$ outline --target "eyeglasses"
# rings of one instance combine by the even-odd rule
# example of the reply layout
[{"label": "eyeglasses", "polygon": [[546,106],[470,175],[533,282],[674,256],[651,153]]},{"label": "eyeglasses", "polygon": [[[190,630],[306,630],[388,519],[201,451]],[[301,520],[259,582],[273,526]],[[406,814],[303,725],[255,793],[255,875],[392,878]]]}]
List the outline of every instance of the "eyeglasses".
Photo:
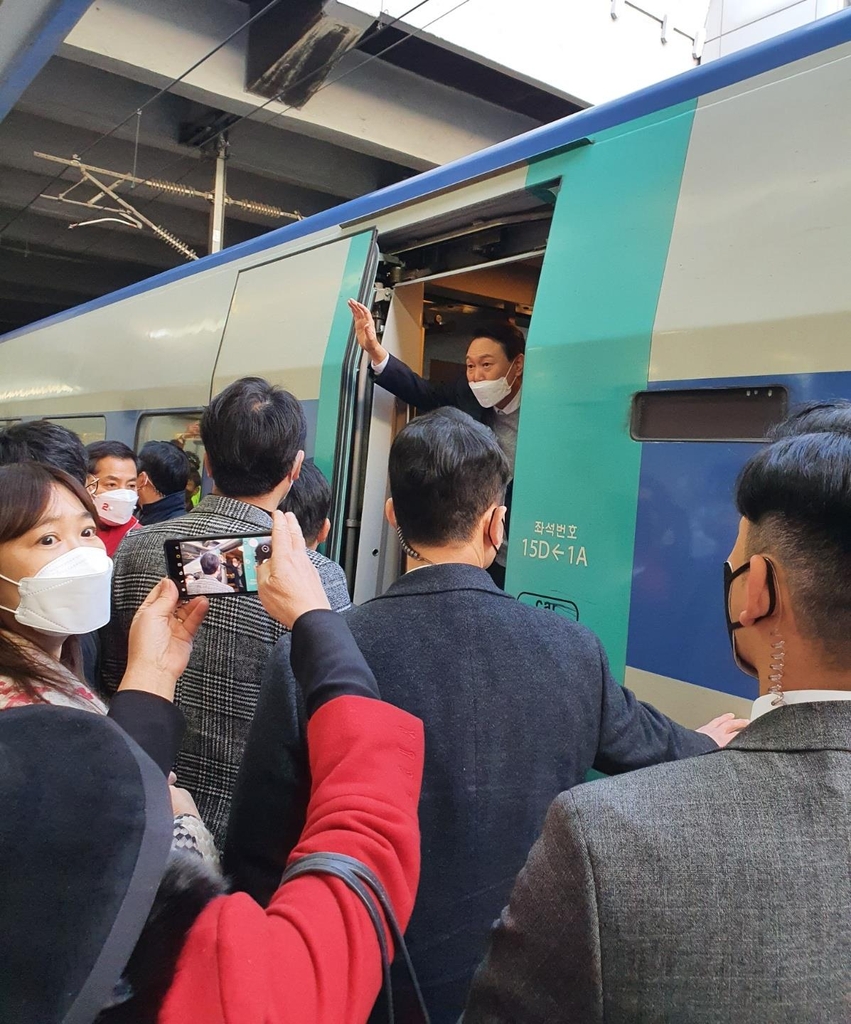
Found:
[{"label": "eyeglasses", "polygon": [[95,479],[85,485],[85,488],[89,495],[93,497],[97,494],[99,483],[99,479]]}]

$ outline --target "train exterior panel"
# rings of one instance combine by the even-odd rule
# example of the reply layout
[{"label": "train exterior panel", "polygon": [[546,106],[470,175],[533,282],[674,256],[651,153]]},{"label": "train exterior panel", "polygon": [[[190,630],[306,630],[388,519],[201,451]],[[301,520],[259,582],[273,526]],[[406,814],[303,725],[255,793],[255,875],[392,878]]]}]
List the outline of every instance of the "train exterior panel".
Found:
[{"label": "train exterior panel", "polygon": [[[191,420],[214,392],[240,375],[258,374],[284,384],[304,402],[310,424],[308,447],[335,483],[333,554],[345,555],[359,601],[382,589],[398,568],[392,537],[379,521],[386,490],[386,453],[400,419],[395,403],[377,389],[373,398],[351,336],[345,298],[370,296],[383,239],[424,224],[463,224],[466,210],[559,183],[530,326],[512,516],[507,588],[519,599],[580,620],[601,635],[616,675],[690,725],[726,710],[744,711],[756,688],[731,666],[721,604],[721,569],[736,532],[731,486],[754,443],[719,421],[719,438],[636,440],[632,418],[636,393],[724,393],[735,387],[796,401],[847,394],[851,377],[849,270],[851,142],[844,123],[851,89],[851,11],[637,94],[566,120],[9,335],[0,343],[0,420],[44,415],[133,443],[146,439],[149,422]],[[397,288],[389,307],[387,345],[414,363],[423,354],[415,307],[422,297],[413,282]]]}]

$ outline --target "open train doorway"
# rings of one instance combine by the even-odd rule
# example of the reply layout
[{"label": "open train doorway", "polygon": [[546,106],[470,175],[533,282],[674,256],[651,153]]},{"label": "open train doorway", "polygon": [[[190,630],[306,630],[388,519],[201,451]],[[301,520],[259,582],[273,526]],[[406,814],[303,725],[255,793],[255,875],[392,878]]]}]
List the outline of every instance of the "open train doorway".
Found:
[{"label": "open train doorway", "polygon": [[[439,237],[429,239],[382,237],[379,241],[383,258],[373,307],[384,347],[427,380],[448,384],[466,376],[465,352],[480,325],[504,318],[526,334],[531,322],[557,188],[555,183],[543,189],[503,198],[503,209],[486,218],[471,218],[469,209]],[[398,541],[384,519],[384,505],[389,494],[387,467],[392,438],[415,411],[375,385],[364,445],[358,523],[359,542],[355,560],[354,599],[356,604],[383,593],[404,569]]]}]

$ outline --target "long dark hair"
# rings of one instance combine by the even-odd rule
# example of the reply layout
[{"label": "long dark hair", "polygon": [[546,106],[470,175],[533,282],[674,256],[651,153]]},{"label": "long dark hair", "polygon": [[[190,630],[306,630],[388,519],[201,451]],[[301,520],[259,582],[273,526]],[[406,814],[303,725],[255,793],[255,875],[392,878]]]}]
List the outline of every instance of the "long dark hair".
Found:
[{"label": "long dark hair", "polygon": [[[24,535],[38,523],[49,504],[54,486],[63,486],[75,496],[98,525],[99,521],[91,496],[78,481],[60,469],[47,464],[28,462],[0,466],[0,545],[12,541]],[[38,689],[44,686],[67,694],[70,688],[66,673],[50,657],[34,655],[29,644],[22,644],[8,633],[16,633],[13,625],[7,632],[0,628],[0,675],[10,679],[32,702],[45,702]],[[71,636],[63,645],[60,665],[80,679],[81,659],[79,641]]]}]

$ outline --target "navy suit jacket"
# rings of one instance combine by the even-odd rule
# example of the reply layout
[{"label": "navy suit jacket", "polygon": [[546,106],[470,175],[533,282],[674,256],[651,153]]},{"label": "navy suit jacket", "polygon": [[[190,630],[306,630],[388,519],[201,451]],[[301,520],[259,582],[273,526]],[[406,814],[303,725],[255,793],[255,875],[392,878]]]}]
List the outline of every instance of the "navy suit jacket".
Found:
[{"label": "navy suit jacket", "polygon": [[431,382],[421,377],[395,356],[390,355],[388,363],[382,372],[373,378],[377,384],[405,402],[424,412],[447,406],[458,408],[467,413],[475,420],[492,427],[496,413],[491,409],[483,408],[476,399],[464,375],[450,383]]},{"label": "navy suit jacket", "polygon": [[[384,698],[423,719],[426,732],[425,778],[420,808],[423,859],[419,896],[407,934],[409,946],[435,1024],[457,1021],[473,972],[485,951],[489,930],[508,898],[514,880],[542,826],[549,803],[561,791],[582,782],[590,768],[615,773],[718,749],[712,739],[677,725],[614,681],[598,638],[583,626],[552,613],[520,604],[497,588],[485,571],[468,565],[450,564],[420,568],[401,578],[382,596],[344,614]],[[304,753],[304,717],[290,665],[288,635],[275,647],[262,688],[235,795],[226,851],[226,871],[263,904],[279,882],[285,859],[300,832],[309,784]]]}]

